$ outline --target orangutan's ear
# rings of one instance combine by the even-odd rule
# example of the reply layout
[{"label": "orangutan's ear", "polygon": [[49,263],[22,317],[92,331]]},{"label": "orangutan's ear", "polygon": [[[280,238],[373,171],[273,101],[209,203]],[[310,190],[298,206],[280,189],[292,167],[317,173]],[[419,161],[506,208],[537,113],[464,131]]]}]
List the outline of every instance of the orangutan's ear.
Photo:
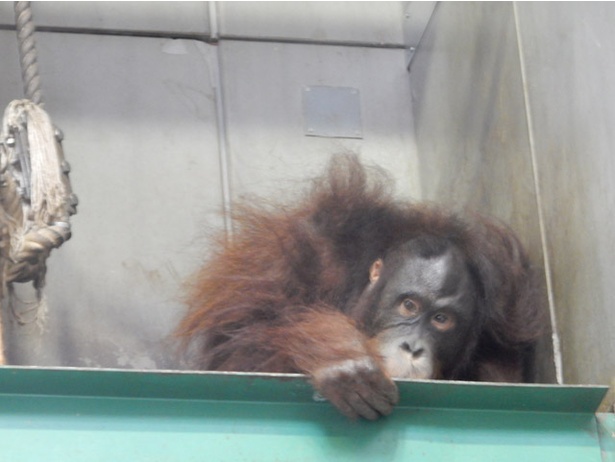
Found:
[{"label": "orangutan's ear", "polygon": [[369,275],[370,283],[374,283],[379,279],[383,265],[383,263],[382,259],[378,259],[371,265]]}]

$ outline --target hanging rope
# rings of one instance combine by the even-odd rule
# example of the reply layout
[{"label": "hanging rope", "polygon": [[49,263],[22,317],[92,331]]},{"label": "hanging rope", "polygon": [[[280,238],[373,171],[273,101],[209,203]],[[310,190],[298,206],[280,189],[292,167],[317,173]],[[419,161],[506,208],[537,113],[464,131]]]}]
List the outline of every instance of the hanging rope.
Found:
[{"label": "hanging rope", "polygon": [[[42,97],[34,37],[34,26],[29,2],[15,2],[16,25],[24,89],[27,99],[13,101],[6,108],[0,132],[0,267],[1,271],[0,300],[8,296],[10,305],[12,296],[11,283],[32,281],[37,295],[37,301],[28,310],[30,319],[38,321],[46,270],[46,261],[52,249],[57,248],[72,236],[69,217],[76,213],[77,198],[72,192],[69,179],[70,165],[65,161],[61,144],[63,136],[59,130],[55,129],[48,115],[41,107]],[[5,363],[2,336],[2,324],[0,316],[0,365]]]},{"label": "hanging rope", "polygon": [[31,6],[29,1],[17,1],[14,5],[17,36],[19,47],[19,53],[25,97],[36,104],[42,104],[42,96],[41,87],[34,36],[35,30],[35,26],[32,17]]}]

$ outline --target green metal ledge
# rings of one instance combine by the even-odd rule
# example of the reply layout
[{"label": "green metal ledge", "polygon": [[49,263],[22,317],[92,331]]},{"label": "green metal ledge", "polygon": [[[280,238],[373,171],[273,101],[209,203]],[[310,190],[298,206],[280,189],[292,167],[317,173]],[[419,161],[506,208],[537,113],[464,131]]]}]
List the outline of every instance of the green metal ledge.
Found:
[{"label": "green metal ledge", "polygon": [[435,381],[399,381],[400,402],[393,414],[376,422],[348,421],[328,404],[313,400],[313,390],[302,375],[290,375],[160,372],[0,367],[0,461],[94,462],[101,461],[339,461],[535,461],[546,462],[615,461],[615,421],[613,414],[594,414],[606,391],[607,387],[488,384]]}]

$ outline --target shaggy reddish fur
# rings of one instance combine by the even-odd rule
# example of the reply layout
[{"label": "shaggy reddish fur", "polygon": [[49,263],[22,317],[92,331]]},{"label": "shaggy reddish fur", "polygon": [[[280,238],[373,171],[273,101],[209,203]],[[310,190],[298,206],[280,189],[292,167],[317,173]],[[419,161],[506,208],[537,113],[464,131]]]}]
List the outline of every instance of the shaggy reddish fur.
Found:
[{"label": "shaggy reddish fur", "polygon": [[196,344],[198,352],[197,367],[210,370],[312,373],[328,364],[369,355],[379,361],[370,348],[368,328],[352,317],[352,309],[368,282],[370,265],[394,246],[420,235],[445,237],[462,251],[479,289],[480,303],[479,315],[475,321],[474,338],[460,366],[450,379],[522,380],[519,370],[522,351],[541,334],[544,322],[543,313],[536,301],[535,281],[527,258],[517,239],[506,226],[478,215],[467,221],[436,207],[395,201],[388,188],[390,181],[380,170],[364,168],[354,156],[334,157],[325,176],[314,181],[311,189],[299,203],[289,206],[239,206],[233,216],[236,232],[231,243],[221,239],[214,257],[200,270],[188,299],[189,310],[178,329],[178,334],[188,344]]}]

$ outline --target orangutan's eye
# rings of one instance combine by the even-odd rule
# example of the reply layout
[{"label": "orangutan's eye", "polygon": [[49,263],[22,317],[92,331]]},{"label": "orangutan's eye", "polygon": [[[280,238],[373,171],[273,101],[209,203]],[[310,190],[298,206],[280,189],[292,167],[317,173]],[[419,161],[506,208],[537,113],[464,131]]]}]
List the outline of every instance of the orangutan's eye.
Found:
[{"label": "orangutan's eye", "polygon": [[412,318],[416,317],[420,314],[421,310],[420,304],[411,298],[407,297],[402,300],[398,307],[398,312],[403,316],[408,318]]},{"label": "orangutan's eye", "polygon": [[440,312],[433,315],[431,319],[431,324],[437,329],[441,331],[445,331],[449,330],[454,327],[455,323],[453,316]]}]

